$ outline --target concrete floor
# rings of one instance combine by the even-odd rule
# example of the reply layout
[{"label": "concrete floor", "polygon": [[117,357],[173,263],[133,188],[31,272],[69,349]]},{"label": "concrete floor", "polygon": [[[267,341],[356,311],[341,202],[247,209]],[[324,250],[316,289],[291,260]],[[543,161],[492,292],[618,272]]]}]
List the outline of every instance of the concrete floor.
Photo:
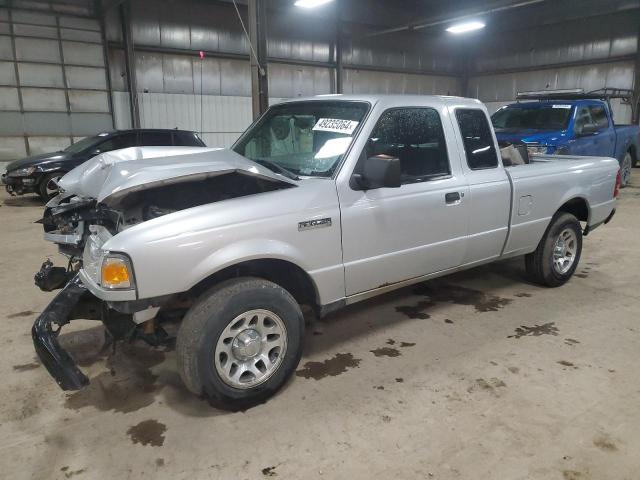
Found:
[{"label": "concrete floor", "polygon": [[640,344],[638,269],[640,265],[640,169],[634,185],[623,191],[615,220],[587,238],[578,274],[563,288],[543,289],[525,282],[520,260],[501,263],[406,289],[351,308],[308,328],[305,355],[295,378],[270,402],[240,414],[217,411],[185,391],[175,370],[175,353],[136,345],[120,349],[112,359],[96,352],[102,334],[97,322],[75,322],[62,339],[93,381],[86,390],[69,394],[61,392],[35,357],[30,336],[31,323],[52,297],[33,286],[33,275],[46,255],[59,256],[42,239],[37,221],[43,205],[33,197],[1,198],[2,252],[0,259],[0,300],[4,330],[0,340],[0,461],[1,477],[15,479],[125,479],[361,478],[626,480],[640,479],[640,425],[638,359]]}]

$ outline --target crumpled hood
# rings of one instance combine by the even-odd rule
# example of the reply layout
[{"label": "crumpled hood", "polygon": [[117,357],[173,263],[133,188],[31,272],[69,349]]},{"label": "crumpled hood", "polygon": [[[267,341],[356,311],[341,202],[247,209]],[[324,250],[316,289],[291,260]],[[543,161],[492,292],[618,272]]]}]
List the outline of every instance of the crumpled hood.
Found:
[{"label": "crumpled hood", "polygon": [[101,154],[70,171],[58,183],[66,195],[73,194],[83,198],[92,198],[100,202],[109,203],[117,200],[129,193],[164,185],[236,172],[259,177],[273,181],[296,185],[294,182],[267,169],[230,150],[219,148],[189,147],[131,147]]}]

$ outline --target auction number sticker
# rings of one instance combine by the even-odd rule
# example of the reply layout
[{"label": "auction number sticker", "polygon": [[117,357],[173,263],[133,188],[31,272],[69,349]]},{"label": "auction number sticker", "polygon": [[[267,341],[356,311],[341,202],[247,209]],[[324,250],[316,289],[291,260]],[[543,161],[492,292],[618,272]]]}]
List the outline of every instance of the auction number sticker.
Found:
[{"label": "auction number sticker", "polygon": [[317,122],[313,128],[314,131],[323,131],[347,134],[349,135],[353,133],[357,126],[358,126],[359,122],[355,121],[339,119],[321,118]]},{"label": "auction number sticker", "polygon": [[556,104],[552,105],[552,108],[557,109],[570,109],[571,107],[571,105],[562,104],[558,105],[559,104]]}]

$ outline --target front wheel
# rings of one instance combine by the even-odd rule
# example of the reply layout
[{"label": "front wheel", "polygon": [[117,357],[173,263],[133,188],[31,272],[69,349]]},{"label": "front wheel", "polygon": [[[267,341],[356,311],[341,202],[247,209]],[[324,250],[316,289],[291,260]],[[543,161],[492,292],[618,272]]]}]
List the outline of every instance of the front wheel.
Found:
[{"label": "front wheel", "polygon": [[62,177],[65,173],[58,172],[46,175],[45,175],[40,182],[38,189],[38,193],[41,198],[46,202],[47,202],[56,195],[57,195],[59,191],[58,182]]},{"label": "front wheel", "polygon": [[226,281],[205,292],[196,302],[184,318],[177,337],[177,357],[180,374],[187,388],[194,393],[205,396],[212,405],[231,410],[248,408],[264,401],[276,393],[284,384],[298,365],[301,356],[304,327],[303,315],[298,304],[288,292],[276,284],[262,279],[246,277]]},{"label": "front wheel", "polygon": [[525,256],[525,264],[527,273],[531,280],[544,286],[555,287],[562,285],[569,280],[577,268],[581,254],[582,246],[582,230],[579,222],[574,215],[560,211],[552,218],[551,222],[537,248],[534,252]]}]

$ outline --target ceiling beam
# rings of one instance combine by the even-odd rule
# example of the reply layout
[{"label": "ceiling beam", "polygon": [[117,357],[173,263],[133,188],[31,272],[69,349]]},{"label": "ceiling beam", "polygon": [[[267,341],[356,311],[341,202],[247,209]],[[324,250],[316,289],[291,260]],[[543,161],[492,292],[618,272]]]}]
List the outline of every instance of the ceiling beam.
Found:
[{"label": "ceiling beam", "polygon": [[376,31],[363,35],[366,37],[372,37],[405,31],[412,31],[425,29],[444,24],[466,20],[480,16],[506,11],[541,3],[547,0],[523,0],[515,3],[511,0],[494,0],[489,6],[481,9],[475,8],[463,10],[455,14],[450,14],[427,18],[396,27]]}]

